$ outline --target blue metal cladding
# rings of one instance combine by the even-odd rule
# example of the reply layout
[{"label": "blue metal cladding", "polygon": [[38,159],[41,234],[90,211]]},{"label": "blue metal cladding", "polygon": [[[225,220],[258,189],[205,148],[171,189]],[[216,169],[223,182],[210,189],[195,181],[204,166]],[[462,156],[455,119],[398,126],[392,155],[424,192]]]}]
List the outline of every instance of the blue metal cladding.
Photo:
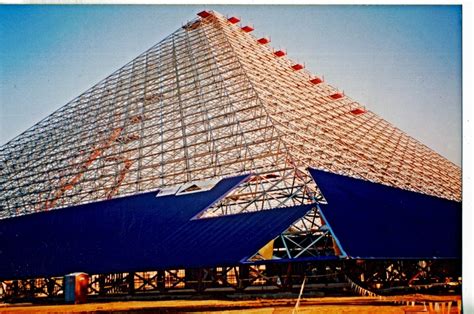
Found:
[{"label": "blue metal cladding", "polygon": [[191,219],[196,215],[210,206],[244,180],[247,176],[222,179],[212,190],[189,194],[155,197],[156,192],[149,193],[12,218],[0,220],[0,279],[15,279],[48,276],[59,276],[78,271],[91,274],[151,270],[171,268],[186,268],[227,265],[235,265],[251,256],[269,241],[285,230],[289,225],[310,210],[313,205],[302,206],[205,219]]},{"label": "blue metal cladding", "polygon": [[414,192],[309,168],[310,172],[326,199],[328,203],[319,205],[323,215],[343,249],[350,258],[372,258],[376,259],[395,258],[461,258],[462,222],[462,207],[461,203]]},{"label": "blue metal cladding", "polygon": [[229,266],[244,262],[271,240],[275,238],[288,228],[291,224],[303,216],[315,206],[314,204],[274,209],[248,213],[202,219],[192,220],[183,225],[163,241],[166,246],[165,250],[171,250],[172,254],[164,255],[160,262],[163,268],[170,268],[178,266],[184,268],[192,268],[218,266]]},{"label": "blue metal cladding", "polygon": [[177,196],[171,195],[156,198],[156,192],[147,193],[34,214],[0,220],[0,278],[10,278],[61,275],[78,271],[101,273],[154,267],[160,252],[162,240],[181,225],[222,197],[248,177],[239,176],[221,180],[215,187],[208,191]]}]

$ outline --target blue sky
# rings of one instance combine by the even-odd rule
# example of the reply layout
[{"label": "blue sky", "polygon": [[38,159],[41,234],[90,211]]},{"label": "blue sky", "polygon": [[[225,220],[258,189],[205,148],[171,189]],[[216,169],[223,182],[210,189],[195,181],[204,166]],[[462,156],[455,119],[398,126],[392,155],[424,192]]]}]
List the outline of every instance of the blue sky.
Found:
[{"label": "blue sky", "polygon": [[203,6],[129,6],[14,6],[0,5],[0,144],[4,144],[134,58],[191,19],[202,9],[213,9],[227,15],[238,15],[244,23],[255,26],[255,36],[271,36],[273,47],[287,49],[290,58],[305,64],[312,73],[323,76],[328,83],[343,90],[348,95],[457,164],[461,165],[461,98],[462,92],[461,35],[461,6],[455,6]]}]

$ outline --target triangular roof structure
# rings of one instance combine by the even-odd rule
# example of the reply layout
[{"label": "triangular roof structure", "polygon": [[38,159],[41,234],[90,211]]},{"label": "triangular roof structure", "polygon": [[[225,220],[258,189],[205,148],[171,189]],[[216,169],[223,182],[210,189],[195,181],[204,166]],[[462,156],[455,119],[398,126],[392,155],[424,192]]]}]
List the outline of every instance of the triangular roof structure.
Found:
[{"label": "triangular roof structure", "polygon": [[199,16],[64,106],[0,148],[0,217],[4,218],[127,195],[194,182],[251,172],[252,177],[204,215],[219,215],[223,213],[251,211],[310,203],[321,195],[306,168],[311,167],[387,185],[452,200],[461,201],[461,169],[448,160],[403,132],[346,95],[286,57],[285,52],[272,50],[268,39],[251,36],[252,28],[239,23],[238,18],[228,18],[214,11],[202,11]]}]

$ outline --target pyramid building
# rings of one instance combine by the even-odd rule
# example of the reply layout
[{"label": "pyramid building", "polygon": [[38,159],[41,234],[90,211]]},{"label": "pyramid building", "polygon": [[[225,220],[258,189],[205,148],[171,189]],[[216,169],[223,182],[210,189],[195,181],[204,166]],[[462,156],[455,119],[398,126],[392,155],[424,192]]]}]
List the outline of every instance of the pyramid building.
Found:
[{"label": "pyramid building", "polygon": [[[312,190],[305,168],[309,166],[401,188],[459,201],[461,197],[460,168],[393,126],[335,88],[315,77],[284,56],[285,52],[272,50],[266,38],[253,38],[250,26],[240,27],[236,18],[229,20],[216,12],[186,25],[1,148],[2,193],[0,201],[2,218],[144,191],[191,181],[249,172],[261,174],[262,180],[257,187],[264,195],[259,196],[260,204],[254,204],[255,209],[270,207],[273,201],[286,205],[305,200],[306,189]],[[282,195],[295,189],[297,197],[282,200]]]},{"label": "pyramid building", "polygon": [[[252,27],[242,24],[237,17],[226,17],[214,11],[201,11],[196,18],[64,106],[0,148],[0,222],[32,219],[70,208],[83,208],[128,199],[151,192],[162,198],[211,192],[226,180],[238,177],[198,213],[193,219],[262,215],[280,210],[282,216],[269,217],[270,221],[285,221],[281,227],[305,225],[304,218],[319,227],[332,222],[320,215],[320,206],[331,206],[330,194],[335,204],[346,196],[333,193],[330,187],[340,178],[351,187],[375,191],[392,191],[395,198],[405,196],[416,204],[433,211],[452,208],[459,213],[461,197],[461,169],[360,104],[288,58],[285,52],[271,48],[269,39],[253,37]],[[333,225],[330,233],[337,244],[336,254],[342,254],[344,245],[339,242]],[[377,204],[377,209],[386,206],[382,199]],[[303,208],[302,215],[296,208]]]}]

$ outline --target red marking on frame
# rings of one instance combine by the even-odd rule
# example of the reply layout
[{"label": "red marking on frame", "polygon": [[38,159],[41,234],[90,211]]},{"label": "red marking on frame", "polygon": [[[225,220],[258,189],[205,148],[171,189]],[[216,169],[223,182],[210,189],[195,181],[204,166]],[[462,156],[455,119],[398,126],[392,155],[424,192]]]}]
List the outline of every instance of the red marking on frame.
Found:
[{"label": "red marking on frame", "polygon": [[241,21],[239,20],[241,19],[239,19],[235,17],[230,17],[228,20],[230,23],[235,24]]},{"label": "red marking on frame", "polygon": [[304,68],[303,65],[299,64],[296,64],[291,66],[293,70],[298,71]]},{"label": "red marking on frame", "polygon": [[243,31],[248,33],[253,31],[254,29],[252,27],[248,26],[245,26],[241,28]]},{"label": "red marking on frame", "polygon": [[284,51],[280,50],[276,51],[274,53],[275,56],[280,57],[285,56],[286,54]]},{"label": "red marking on frame", "polygon": [[343,97],[344,95],[340,93],[336,93],[329,96],[333,99],[339,99]]},{"label": "red marking on frame", "polygon": [[256,41],[261,44],[266,44],[270,42],[270,40],[266,38],[261,38]]},{"label": "red marking on frame", "polygon": [[196,14],[202,18],[205,18],[211,15],[212,14],[206,11],[202,11]]},{"label": "red marking on frame", "polygon": [[323,82],[322,79],[321,79],[317,77],[314,78],[310,80],[311,83],[317,85],[315,84],[319,84]]},{"label": "red marking on frame", "polygon": [[355,115],[359,115],[365,113],[366,111],[364,109],[358,108],[356,109],[355,109],[351,111],[350,112]]}]

